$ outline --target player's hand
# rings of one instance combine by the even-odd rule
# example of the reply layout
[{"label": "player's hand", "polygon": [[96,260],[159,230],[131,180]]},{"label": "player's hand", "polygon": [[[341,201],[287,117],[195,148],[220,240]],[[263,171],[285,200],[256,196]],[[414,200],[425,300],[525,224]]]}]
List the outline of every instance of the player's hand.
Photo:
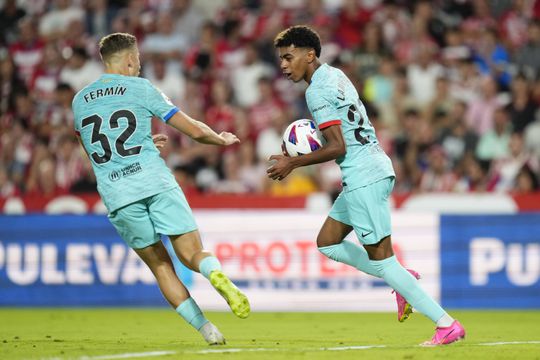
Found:
[{"label": "player's hand", "polygon": [[164,134],[157,134],[152,136],[152,139],[157,149],[160,149],[164,147],[168,140],[168,136]]},{"label": "player's hand", "polygon": [[237,137],[237,136],[232,133],[226,132],[222,132],[219,134],[225,141],[225,146],[231,145],[236,143],[240,143],[240,141]]},{"label": "player's hand", "polygon": [[282,155],[272,155],[269,159],[269,161],[274,161],[273,165],[270,166],[267,170],[268,177],[274,180],[278,180],[280,181],[290,174],[294,167],[292,163],[292,158]]}]

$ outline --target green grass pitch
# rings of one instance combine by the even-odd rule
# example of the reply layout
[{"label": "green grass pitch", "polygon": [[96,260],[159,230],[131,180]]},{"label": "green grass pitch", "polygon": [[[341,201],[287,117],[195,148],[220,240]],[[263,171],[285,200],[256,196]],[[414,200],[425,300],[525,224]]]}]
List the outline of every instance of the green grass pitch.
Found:
[{"label": "green grass pitch", "polygon": [[433,324],[420,314],[414,314],[404,324],[398,323],[394,313],[253,313],[247,320],[241,320],[228,313],[207,313],[208,318],[214,322],[224,334],[228,342],[226,346],[207,346],[199,335],[170,309],[151,309],[16,309],[2,308],[0,312],[0,359],[102,360],[111,359],[310,359],[467,359],[540,359],[540,311],[456,311],[450,312],[463,323],[467,331],[467,338],[463,341],[449,346],[434,348],[423,348],[416,345],[432,336]]}]

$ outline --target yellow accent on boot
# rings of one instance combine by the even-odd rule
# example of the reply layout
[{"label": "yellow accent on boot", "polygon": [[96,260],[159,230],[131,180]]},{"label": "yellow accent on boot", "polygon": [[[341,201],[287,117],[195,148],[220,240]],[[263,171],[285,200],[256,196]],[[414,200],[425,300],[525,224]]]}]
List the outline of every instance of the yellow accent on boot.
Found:
[{"label": "yellow accent on boot", "polygon": [[222,271],[215,270],[210,273],[209,278],[212,285],[224,298],[227,302],[233,313],[240,318],[244,319],[248,317],[250,313],[250,305],[246,295],[242,293]]},{"label": "yellow accent on boot", "polygon": [[402,317],[399,320],[399,322],[403,322],[409,318],[410,314],[414,313],[413,312],[413,307],[409,304],[407,303],[404,310]]}]

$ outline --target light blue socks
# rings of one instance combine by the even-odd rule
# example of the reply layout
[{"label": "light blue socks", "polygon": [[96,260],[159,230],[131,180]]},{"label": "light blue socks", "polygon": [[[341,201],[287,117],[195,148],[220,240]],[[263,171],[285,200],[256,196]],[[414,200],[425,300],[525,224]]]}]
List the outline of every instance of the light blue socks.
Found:
[{"label": "light blue socks", "polygon": [[199,264],[199,271],[202,275],[208,279],[211,272],[217,270],[221,270],[221,265],[219,261],[216,257],[212,256],[208,256],[203,259]]},{"label": "light blue socks", "polygon": [[401,294],[413,307],[436,323],[445,316],[449,316],[437,302],[426,293],[420,286],[418,282],[397,260],[394,255],[391,257],[380,261],[370,260],[371,263],[388,285]]},{"label": "light blue socks", "polygon": [[367,252],[364,248],[349,241],[344,240],[339,244],[322,247],[318,248],[320,252],[330,259],[352,266],[361,271],[376,277],[381,277],[378,271],[370,262]]},{"label": "light blue socks", "polygon": [[176,308],[176,312],[187,322],[197,330],[201,329],[202,326],[208,322],[208,321],[205,317],[200,309],[194,300],[190,296]]}]

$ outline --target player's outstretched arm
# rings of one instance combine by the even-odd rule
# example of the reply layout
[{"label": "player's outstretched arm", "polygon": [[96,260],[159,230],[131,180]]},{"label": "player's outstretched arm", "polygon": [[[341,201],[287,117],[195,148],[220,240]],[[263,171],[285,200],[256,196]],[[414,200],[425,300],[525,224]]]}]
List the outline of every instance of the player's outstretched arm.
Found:
[{"label": "player's outstretched arm", "polygon": [[275,162],[267,171],[268,177],[274,180],[281,180],[287,176],[291,171],[298,167],[321,163],[328,161],[333,160],[345,155],[346,151],[345,141],[343,137],[340,125],[333,125],[321,130],[323,135],[326,140],[326,144],[322,148],[311,153],[295,157],[290,157],[282,155],[274,155],[269,158]]},{"label": "player's outstretched arm", "polygon": [[227,132],[222,132],[218,134],[205,124],[190,117],[181,111],[179,111],[168,120],[168,124],[183,133],[187,135],[196,141],[204,144],[221,145],[226,146],[241,142],[234,134]]}]

